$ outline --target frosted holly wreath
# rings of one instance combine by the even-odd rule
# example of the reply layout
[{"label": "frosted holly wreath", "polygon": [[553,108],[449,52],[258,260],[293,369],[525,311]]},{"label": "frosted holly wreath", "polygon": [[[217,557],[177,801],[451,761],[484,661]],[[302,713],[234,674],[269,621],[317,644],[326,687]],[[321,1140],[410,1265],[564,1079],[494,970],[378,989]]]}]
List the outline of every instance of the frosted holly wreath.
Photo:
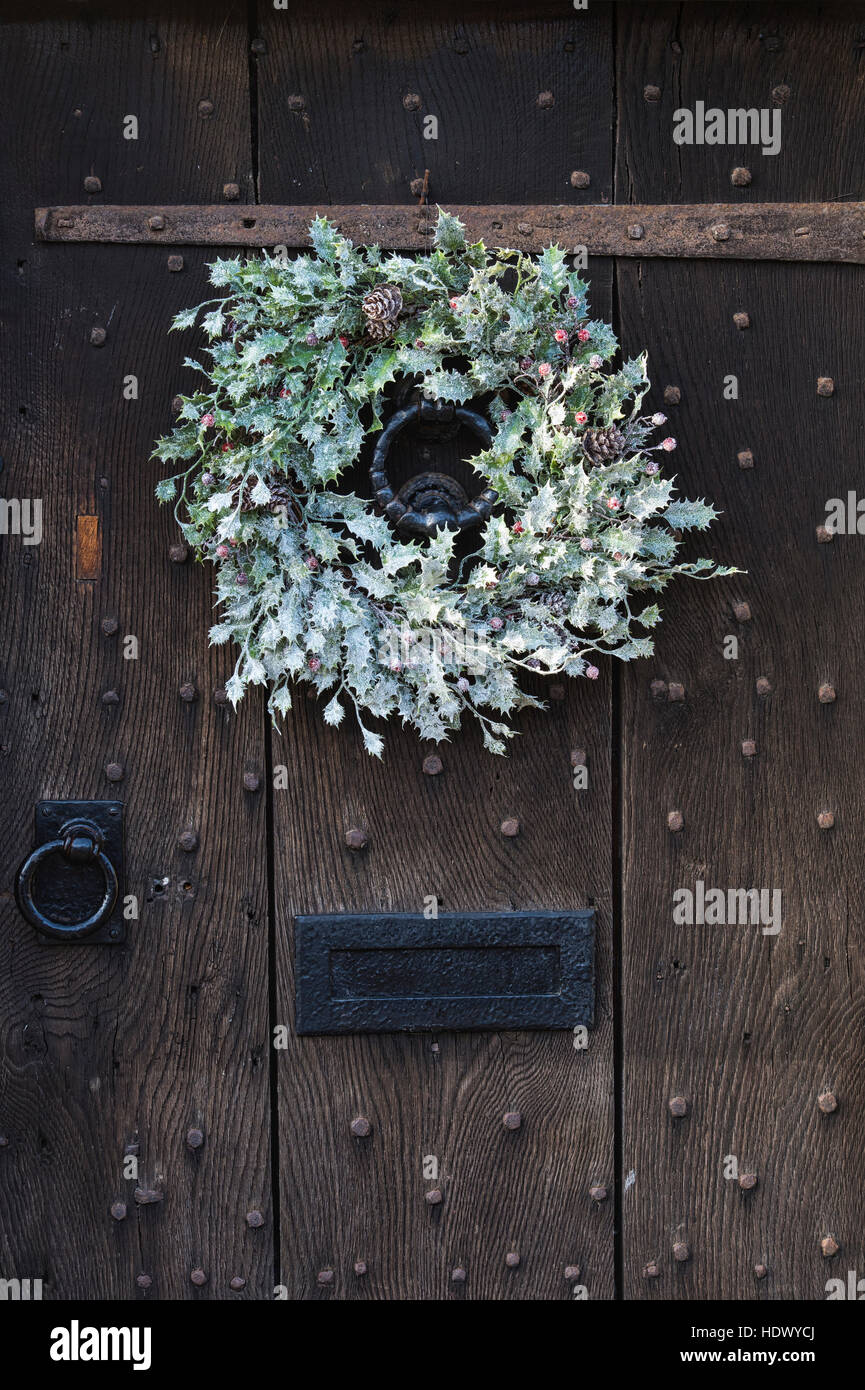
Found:
[{"label": "frosted holly wreath", "polygon": [[[609,325],[588,318],[587,289],[556,246],[536,257],[467,243],[460,221],[440,211],[433,250],[415,258],[383,253],[377,246],[356,247],[323,218],[311,224],[312,253],[290,260],[265,256],[217,260],[210,279],[226,295],[201,307],[210,360],[203,389],[182,400],[177,425],[155,450],[158,458],[182,463],[183,471],[157,485],[158,498],[171,501],[189,546],[216,565],[220,620],[209,633],[213,643],[235,642],[241,650],[226,691],[235,706],[249,684],[270,683],[269,709],[275,718],[291,708],[291,685],[303,680],[328,697],[323,719],[336,726],[353,707],[368,751],[381,756],[384,740],[362,720],[397,715],[427,739],[447,739],[466,713],[479,719],[487,748],[501,754],[514,731],[505,717],[542,701],[519,685],[522,673],[598,677],[597,657],[611,653],[624,660],[650,655],[660,612],[655,602],[640,602],[678,573],[706,577],[734,572],[705,559],[675,564],[679,530],[707,528],[717,513],[703,501],[676,500],[655,456],[676,447],[674,438],[647,443],[666,417],[638,415],[648,384],[645,355],[607,371],[618,346]],[[341,490],[340,479],[358,460],[366,439],[382,429],[388,383],[417,385],[418,412],[481,410],[486,419],[484,447],[470,461],[479,479],[473,549],[458,561],[455,530],[423,515],[424,491],[395,495],[374,461],[369,497]],[[419,519],[433,534],[419,537],[399,524]],[[198,308],[179,314],[174,328],[193,326]]]}]

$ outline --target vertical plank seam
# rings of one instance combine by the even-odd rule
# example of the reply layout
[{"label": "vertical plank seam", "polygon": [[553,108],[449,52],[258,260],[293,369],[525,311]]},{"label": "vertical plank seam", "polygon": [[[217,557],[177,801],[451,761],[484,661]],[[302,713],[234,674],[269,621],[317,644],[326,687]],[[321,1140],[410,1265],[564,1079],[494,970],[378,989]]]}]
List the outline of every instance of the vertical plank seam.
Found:
[{"label": "vertical plank seam", "polygon": [[[266,700],[262,711],[265,773],[265,821],[268,934],[267,956],[269,1116],[270,1122],[271,1200],[273,1242],[272,1277],[274,1285],[282,1284],[281,1247],[281,1201],[280,1178],[278,1053],[273,1044],[278,1002],[276,936],[275,827],[272,731]],[[258,37],[258,0],[248,0],[246,32],[250,113],[250,156],[254,203],[260,203],[259,174],[259,103],[257,58],[252,47],[253,39]]]},{"label": "vertical plank seam", "polygon": [[[610,797],[611,871],[612,875],[611,912],[614,1113],[613,1124],[614,1171],[614,1220],[613,1227],[614,1301],[624,1300],[623,1161],[624,1099],[624,1051],[622,997],[623,963],[622,959],[624,886],[623,881],[623,801],[621,792],[622,776],[622,674],[614,659],[612,665],[610,721]],[[611,202],[617,202],[618,150],[618,14],[613,6],[610,18],[612,59],[611,122]],[[612,265],[611,307],[613,331],[621,344],[618,261],[614,258]]]}]

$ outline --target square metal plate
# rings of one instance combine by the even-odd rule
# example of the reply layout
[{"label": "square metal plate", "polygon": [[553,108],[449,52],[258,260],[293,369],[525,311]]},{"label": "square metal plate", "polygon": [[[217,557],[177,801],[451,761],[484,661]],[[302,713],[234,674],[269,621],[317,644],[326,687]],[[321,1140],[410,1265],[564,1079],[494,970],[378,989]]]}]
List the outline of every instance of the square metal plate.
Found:
[{"label": "square metal plate", "polygon": [[594,1015],[594,910],[587,909],[574,912],[545,911],[502,914],[443,914],[432,920],[414,914],[301,916],[295,918],[296,1026],[299,1035],[414,1030],[569,1029],[581,1024],[592,1027]]}]

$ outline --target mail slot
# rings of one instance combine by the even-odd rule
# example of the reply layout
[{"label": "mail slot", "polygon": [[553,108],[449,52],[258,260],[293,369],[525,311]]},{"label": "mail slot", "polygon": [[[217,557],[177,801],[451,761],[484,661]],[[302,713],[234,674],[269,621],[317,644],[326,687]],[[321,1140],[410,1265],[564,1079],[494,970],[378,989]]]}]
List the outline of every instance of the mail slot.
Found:
[{"label": "mail slot", "polygon": [[570,1029],[578,1025],[592,1026],[594,1011],[594,910],[497,914],[443,914],[434,920],[413,914],[304,916],[295,918],[297,1032],[303,1034],[404,1031],[409,1030]]}]

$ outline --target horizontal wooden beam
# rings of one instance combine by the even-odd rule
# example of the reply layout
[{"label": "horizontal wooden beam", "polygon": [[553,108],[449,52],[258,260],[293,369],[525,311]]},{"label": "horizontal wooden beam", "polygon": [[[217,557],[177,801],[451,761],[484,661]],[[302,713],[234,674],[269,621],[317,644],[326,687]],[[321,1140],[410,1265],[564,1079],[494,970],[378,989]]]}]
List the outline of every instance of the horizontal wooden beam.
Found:
[{"label": "horizontal wooden beam", "polygon": [[[585,246],[592,255],[865,263],[865,202],[809,204],[590,205],[586,206],[475,205],[447,208],[465,223],[471,238],[493,246],[516,246],[533,252],[554,241],[566,248]],[[355,242],[376,243],[387,249],[420,250],[431,245],[436,209],[386,205],[310,206],[126,206],[92,205],[35,209],[36,237],[42,241],[270,248],[279,245],[297,249],[309,245],[308,226],[316,215],[325,215]]]}]

